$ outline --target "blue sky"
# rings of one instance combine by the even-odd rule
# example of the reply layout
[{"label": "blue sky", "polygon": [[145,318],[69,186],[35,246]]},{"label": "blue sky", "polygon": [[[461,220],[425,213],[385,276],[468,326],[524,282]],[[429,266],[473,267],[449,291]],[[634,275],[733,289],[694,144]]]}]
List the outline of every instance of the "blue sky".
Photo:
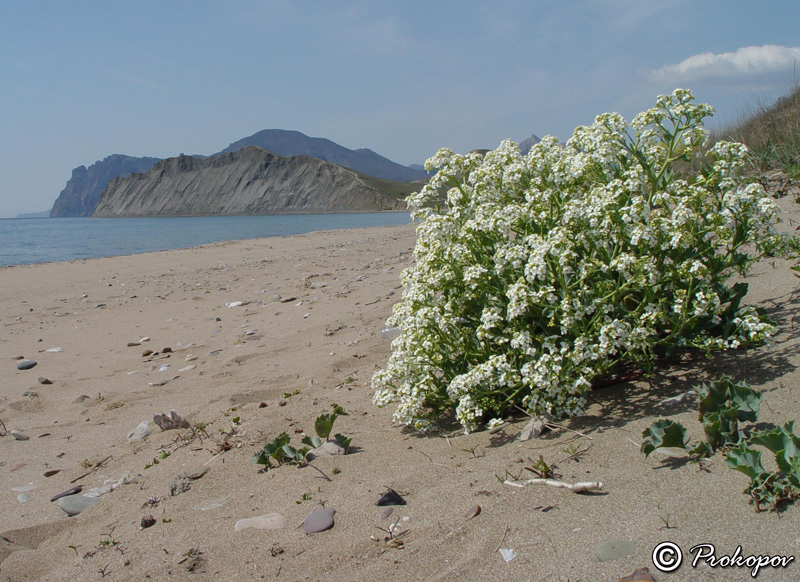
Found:
[{"label": "blue sky", "polygon": [[80,1],[0,1],[0,217],[49,209],[77,165],[88,165],[113,153],[164,158],[183,153],[211,154],[241,138],[267,128],[293,129],[355,148],[367,147],[401,164],[422,163],[442,146],[461,152],[497,146],[502,139],[551,134],[562,140],[599,113],[616,110],[628,118],[653,104],[657,95],[684,86],[718,109],[714,124],[732,122],[754,107],[787,92],[798,79],[800,4],[797,0],[491,0],[376,0]]}]

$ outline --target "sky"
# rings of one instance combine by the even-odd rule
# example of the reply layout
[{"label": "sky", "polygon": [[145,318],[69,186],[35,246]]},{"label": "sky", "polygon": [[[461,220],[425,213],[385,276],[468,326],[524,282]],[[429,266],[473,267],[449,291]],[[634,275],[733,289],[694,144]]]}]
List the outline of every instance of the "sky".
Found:
[{"label": "sky", "polygon": [[368,148],[401,164],[423,163],[443,146],[462,153],[478,148],[496,148],[504,138],[519,142],[533,134],[567,140],[576,126],[588,124],[600,113],[616,110],[628,119],[677,87],[692,89],[698,101],[709,103],[718,110],[710,128],[731,123],[791,90],[800,76],[800,2],[796,0],[315,0],[142,0],[28,1],[0,0],[0,218],[50,209],[76,166],[91,164],[114,153],[165,158],[181,154],[211,154],[262,129],[288,129],[330,139],[350,149]]}]

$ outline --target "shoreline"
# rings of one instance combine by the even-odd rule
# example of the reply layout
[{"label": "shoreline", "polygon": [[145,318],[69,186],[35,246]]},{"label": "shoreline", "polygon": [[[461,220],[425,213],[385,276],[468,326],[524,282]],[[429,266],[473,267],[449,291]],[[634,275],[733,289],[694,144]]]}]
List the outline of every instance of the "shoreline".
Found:
[{"label": "shoreline", "polygon": [[[7,239],[5,253],[0,253],[0,260],[7,263],[3,267],[111,257],[190,248],[218,242],[290,236],[328,230],[345,230],[383,226],[402,225],[398,220],[408,219],[407,224],[412,224],[408,212],[356,213],[338,213],[188,217],[149,217],[112,219],[120,221],[112,225],[100,219],[82,217],[73,222],[68,220],[41,223],[47,225],[59,225],[59,228],[41,230],[30,226],[12,229],[0,234],[0,243]],[[172,229],[165,232],[159,220],[171,221]],[[48,259],[53,255],[81,255],[76,257]],[[134,252],[115,254],[121,249]],[[197,221],[204,218],[210,219],[208,223]],[[27,220],[20,220],[20,224],[31,223]],[[55,252],[49,245],[55,245]],[[280,222],[288,217],[288,222]]]}]

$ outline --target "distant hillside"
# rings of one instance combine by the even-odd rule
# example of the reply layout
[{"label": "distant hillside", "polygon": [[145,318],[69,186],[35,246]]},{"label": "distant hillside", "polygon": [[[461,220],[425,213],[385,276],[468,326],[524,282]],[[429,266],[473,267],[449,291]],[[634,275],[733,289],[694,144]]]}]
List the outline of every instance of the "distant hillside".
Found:
[{"label": "distant hillside", "polygon": [[403,182],[425,180],[429,177],[424,170],[413,169],[396,163],[368,149],[351,150],[328,139],[305,136],[302,132],[274,129],[266,129],[233,143],[216,155],[237,151],[246,146],[256,146],[284,157],[301,156],[309,156],[330,162],[374,177]]},{"label": "distant hillside", "polygon": [[128,176],[132,173],[148,172],[158,162],[159,158],[144,157],[140,158],[117,154],[113,154],[87,167],[82,165],[74,169],[71,177],[55,202],[49,216],[54,217],[84,217],[91,216],[103,191],[111,180],[118,176]]},{"label": "distant hillside", "polygon": [[50,216],[50,211],[48,210],[46,211],[37,212],[31,213],[26,213],[18,214],[16,218],[20,219],[41,218],[46,218]]},{"label": "distant hillside", "polygon": [[525,155],[529,152],[532,146],[541,141],[539,137],[533,134],[528,138],[519,143],[519,147],[521,154]]},{"label": "distant hillside", "polygon": [[285,158],[252,145],[236,151],[204,159],[181,156],[160,161],[149,172],[112,180],[103,193],[94,213],[96,217],[118,217],[310,213],[358,211],[403,210],[407,207],[402,200],[381,194],[378,188],[367,183],[353,171],[315,158],[304,156]]}]

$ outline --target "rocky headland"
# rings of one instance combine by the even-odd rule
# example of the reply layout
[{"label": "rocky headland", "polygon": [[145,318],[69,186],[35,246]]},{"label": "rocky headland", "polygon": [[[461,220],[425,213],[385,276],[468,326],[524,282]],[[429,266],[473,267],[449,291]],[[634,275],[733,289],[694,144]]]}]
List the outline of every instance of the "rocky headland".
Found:
[{"label": "rocky headland", "polygon": [[97,217],[124,217],[271,214],[397,210],[405,210],[405,203],[399,199],[383,195],[375,186],[368,183],[353,171],[319,159],[305,156],[285,158],[254,146],[248,146],[238,151],[203,159],[187,156],[181,156],[161,161],[146,173],[114,178],[104,191],[93,214]]},{"label": "rocky headland", "polygon": [[158,162],[160,158],[148,157],[136,157],[118,154],[113,154],[87,167],[82,165],[74,169],[71,177],[55,202],[50,213],[50,217],[87,217],[92,215],[105,188],[113,178],[119,176],[126,177],[134,173],[147,172]]}]

